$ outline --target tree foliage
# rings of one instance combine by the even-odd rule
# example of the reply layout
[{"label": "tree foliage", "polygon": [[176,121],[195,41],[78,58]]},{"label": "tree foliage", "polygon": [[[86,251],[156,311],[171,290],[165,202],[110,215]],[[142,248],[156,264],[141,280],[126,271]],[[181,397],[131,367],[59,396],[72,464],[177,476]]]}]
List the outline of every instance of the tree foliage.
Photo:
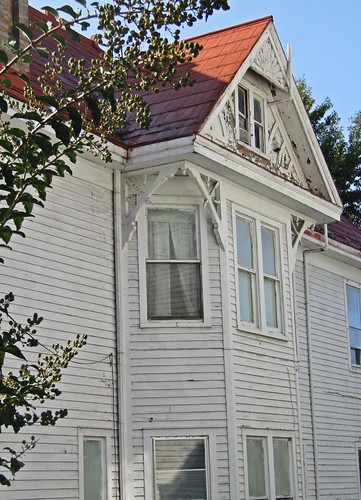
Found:
[{"label": "tree foliage", "polygon": [[[177,75],[177,65],[190,60],[197,55],[201,47],[194,42],[186,43],[180,40],[180,28],[210,16],[215,10],[228,9],[227,0],[114,0],[110,3],[87,5],[86,0],[77,0],[80,8],[65,5],[57,10],[50,6],[43,8],[48,12],[46,20],[28,26],[19,23],[15,25],[26,42],[21,47],[12,42],[0,50],[0,233],[1,247],[8,248],[14,234],[24,237],[23,223],[26,218],[32,217],[35,205],[43,206],[47,191],[52,185],[53,178],[71,172],[70,164],[76,163],[78,155],[86,151],[101,157],[105,161],[112,161],[106,140],[128,125],[129,117],[135,118],[140,127],[149,127],[151,118],[150,109],[144,94],[159,91],[159,86],[169,85],[176,89],[193,84],[190,73]],[[37,412],[37,406],[60,395],[57,385],[61,378],[62,372],[86,341],[86,336],[80,336],[65,345],[53,345],[49,355],[39,355],[36,362],[27,362],[24,353],[40,345],[35,329],[43,320],[35,313],[24,325],[16,321],[9,312],[14,298],[12,292],[0,300],[0,431],[2,427],[11,428],[16,434],[24,427],[39,423],[43,425],[54,425],[58,419],[66,416],[66,410]],[[0,484],[9,486],[13,477],[25,465],[21,460],[24,453],[35,445],[36,441],[34,436],[29,442],[23,441],[20,451],[7,448],[6,458],[0,457]],[[78,31],[87,31],[91,20],[97,21],[98,33],[95,38],[98,47],[92,60],[83,58]],[[35,58],[42,58],[45,72],[35,81],[15,70],[18,62],[29,64]],[[16,372],[6,364],[10,357],[20,362]]]},{"label": "tree foliage", "polygon": [[326,98],[321,104],[316,104],[315,100],[312,96],[312,91],[304,77],[298,80],[298,87],[304,104],[327,164],[334,180],[344,206],[344,212],[347,217],[356,224],[361,226],[361,111],[357,112],[352,118],[348,131],[348,137],[346,138],[342,127],[340,124],[340,117],[334,109],[330,99]]}]

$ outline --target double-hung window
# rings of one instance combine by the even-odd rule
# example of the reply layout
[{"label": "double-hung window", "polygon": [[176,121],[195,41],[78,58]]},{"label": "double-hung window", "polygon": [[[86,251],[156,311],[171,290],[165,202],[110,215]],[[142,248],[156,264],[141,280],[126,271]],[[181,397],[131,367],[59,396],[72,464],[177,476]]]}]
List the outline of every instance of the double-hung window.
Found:
[{"label": "double-hung window", "polygon": [[279,249],[279,229],[264,223],[258,219],[237,214],[235,219],[236,235],[236,254],[238,289],[238,302],[239,318],[242,325],[247,325],[259,330],[280,332],[282,326],[281,315],[282,307],[280,254]]},{"label": "double-hung window", "polygon": [[154,500],[209,500],[209,484],[207,458],[208,456],[208,442],[206,437],[181,437],[177,438],[153,438],[154,487]]},{"label": "double-hung window", "polygon": [[198,320],[203,318],[201,276],[201,268],[199,242],[198,211],[195,207],[187,208],[148,208],[147,217],[148,243],[146,265],[147,293],[147,314],[148,320]]},{"label": "double-hung window", "polygon": [[246,436],[246,443],[247,490],[247,500],[293,500],[294,496],[293,489],[293,471],[292,448],[292,438],[269,436]]},{"label": "double-hung window", "polygon": [[245,87],[239,86],[237,94],[237,107],[238,111],[237,115],[239,140],[254,147],[256,149],[263,152],[265,151],[265,140],[264,133],[265,129],[264,108],[264,100]]},{"label": "double-hung window", "polygon": [[347,285],[346,289],[347,301],[348,318],[349,336],[351,359],[351,365],[361,366],[361,293],[360,289],[353,286]]}]

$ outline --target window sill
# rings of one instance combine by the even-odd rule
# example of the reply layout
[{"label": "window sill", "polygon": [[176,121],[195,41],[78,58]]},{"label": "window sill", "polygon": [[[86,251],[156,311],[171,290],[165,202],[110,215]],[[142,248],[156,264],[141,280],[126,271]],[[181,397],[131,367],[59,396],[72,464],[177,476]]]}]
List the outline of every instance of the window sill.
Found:
[{"label": "window sill", "polygon": [[237,329],[240,332],[258,336],[264,337],[268,339],[279,340],[285,342],[289,341],[290,339],[288,335],[280,331],[271,331],[273,330],[265,331],[261,330],[251,326],[252,325],[244,324],[238,324]]},{"label": "window sill", "polygon": [[269,161],[270,159],[270,155],[265,152],[246,142],[241,141],[243,140],[238,140],[238,144],[244,148],[246,148],[263,158]]},{"label": "window sill", "polygon": [[140,328],[199,328],[211,328],[211,321],[195,320],[177,320],[179,321],[171,320],[155,320],[153,321],[149,320],[145,320],[140,322]]},{"label": "window sill", "polygon": [[350,372],[355,373],[361,374],[361,365],[350,365]]}]

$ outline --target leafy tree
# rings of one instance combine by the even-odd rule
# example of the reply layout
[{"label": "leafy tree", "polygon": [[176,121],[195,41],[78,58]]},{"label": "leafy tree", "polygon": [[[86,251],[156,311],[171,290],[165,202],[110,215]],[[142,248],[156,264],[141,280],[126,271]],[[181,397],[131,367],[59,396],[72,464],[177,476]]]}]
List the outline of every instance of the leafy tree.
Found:
[{"label": "leafy tree", "polygon": [[340,117],[334,109],[330,99],[326,98],[321,104],[315,104],[315,100],[312,96],[312,91],[303,77],[297,83],[304,104],[327,164],[330,170],[341,198],[344,204],[344,212],[347,217],[356,224],[361,226],[361,111],[357,112],[351,120],[350,126],[348,129],[348,138],[345,137],[342,126],[340,124]]},{"label": "leafy tree", "polygon": [[[89,8],[85,0],[76,0],[81,7],[77,10],[68,4],[60,8],[43,7],[49,14],[46,22],[38,22],[31,26],[15,24],[26,43],[19,47],[13,42],[0,49],[0,110],[2,121],[0,125],[0,233],[1,247],[8,247],[13,235],[25,236],[21,228],[25,219],[33,216],[34,205],[42,206],[54,177],[71,173],[70,163],[75,163],[79,154],[89,151],[107,161],[112,161],[106,140],[127,125],[131,115],[141,127],[148,127],[151,119],[150,108],[145,98],[146,93],[158,92],[159,86],[171,85],[175,90],[192,83],[191,74],[177,75],[177,64],[190,60],[198,54],[200,47],[197,43],[186,43],[180,40],[180,28],[209,16],[216,10],[229,8],[227,0],[114,0],[110,3],[92,3]],[[23,352],[39,346],[35,328],[42,322],[36,313],[23,326],[11,316],[9,310],[14,297],[11,293],[0,300],[0,320],[5,322],[0,333],[0,426],[10,427],[16,433],[26,426],[39,422],[45,425],[53,425],[67,413],[63,410],[53,413],[48,410],[38,414],[36,405],[59,395],[56,383],[60,380],[62,371],[85,343],[85,337],[78,337],[64,346],[54,345],[49,356],[40,356],[35,364],[27,362]],[[9,475],[14,476],[24,464],[20,459],[24,453],[35,445],[34,436],[28,444],[24,440],[20,452],[7,448],[9,458],[0,458],[0,468],[5,469],[5,474],[0,474],[0,484],[11,485]],[[81,49],[75,45],[81,40],[77,31],[87,31],[90,19],[97,21],[98,33],[94,38],[99,47],[91,61],[81,58]],[[35,82],[15,70],[18,62],[29,64],[35,56],[44,60],[44,74]],[[22,361],[16,374],[4,368],[9,355]],[[21,90],[21,99],[11,98],[13,87]],[[67,51],[70,46],[75,47],[76,58]]]}]

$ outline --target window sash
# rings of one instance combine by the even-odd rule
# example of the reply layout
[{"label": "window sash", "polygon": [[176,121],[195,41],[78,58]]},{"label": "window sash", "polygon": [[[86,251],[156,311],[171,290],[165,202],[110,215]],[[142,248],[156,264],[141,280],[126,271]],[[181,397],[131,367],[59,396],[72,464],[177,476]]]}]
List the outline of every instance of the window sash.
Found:
[{"label": "window sash", "polygon": [[183,438],[153,438],[154,487],[154,494],[155,500],[208,500],[208,486],[207,455],[208,451],[206,438],[202,437],[189,438],[185,437]]},{"label": "window sash", "polygon": [[246,217],[236,213],[235,222],[236,256],[238,288],[238,304],[239,318],[242,323],[248,323],[261,330],[272,331],[281,330],[281,275],[279,235],[277,228],[262,224],[260,220]]},{"label": "window sash", "polygon": [[83,440],[83,474],[84,496],[84,500],[105,500],[106,496],[105,491],[105,466],[104,461],[105,459],[104,440],[100,438],[84,437]]},{"label": "window sash", "polygon": [[350,346],[351,364],[354,365],[361,366],[361,290],[353,286],[347,285],[346,288],[347,312],[348,319],[349,339]]},{"label": "window sash", "polygon": [[147,320],[198,320],[203,318],[202,278],[201,273],[201,263],[199,257],[197,214],[195,208],[166,208],[161,207],[148,209],[147,217],[148,237],[147,257],[145,266],[146,276],[147,310]]},{"label": "window sash", "polygon": [[293,492],[292,469],[293,465],[292,456],[292,442],[290,438],[280,437],[270,436],[246,436],[246,453],[248,494],[247,498],[250,500],[293,500]]}]

